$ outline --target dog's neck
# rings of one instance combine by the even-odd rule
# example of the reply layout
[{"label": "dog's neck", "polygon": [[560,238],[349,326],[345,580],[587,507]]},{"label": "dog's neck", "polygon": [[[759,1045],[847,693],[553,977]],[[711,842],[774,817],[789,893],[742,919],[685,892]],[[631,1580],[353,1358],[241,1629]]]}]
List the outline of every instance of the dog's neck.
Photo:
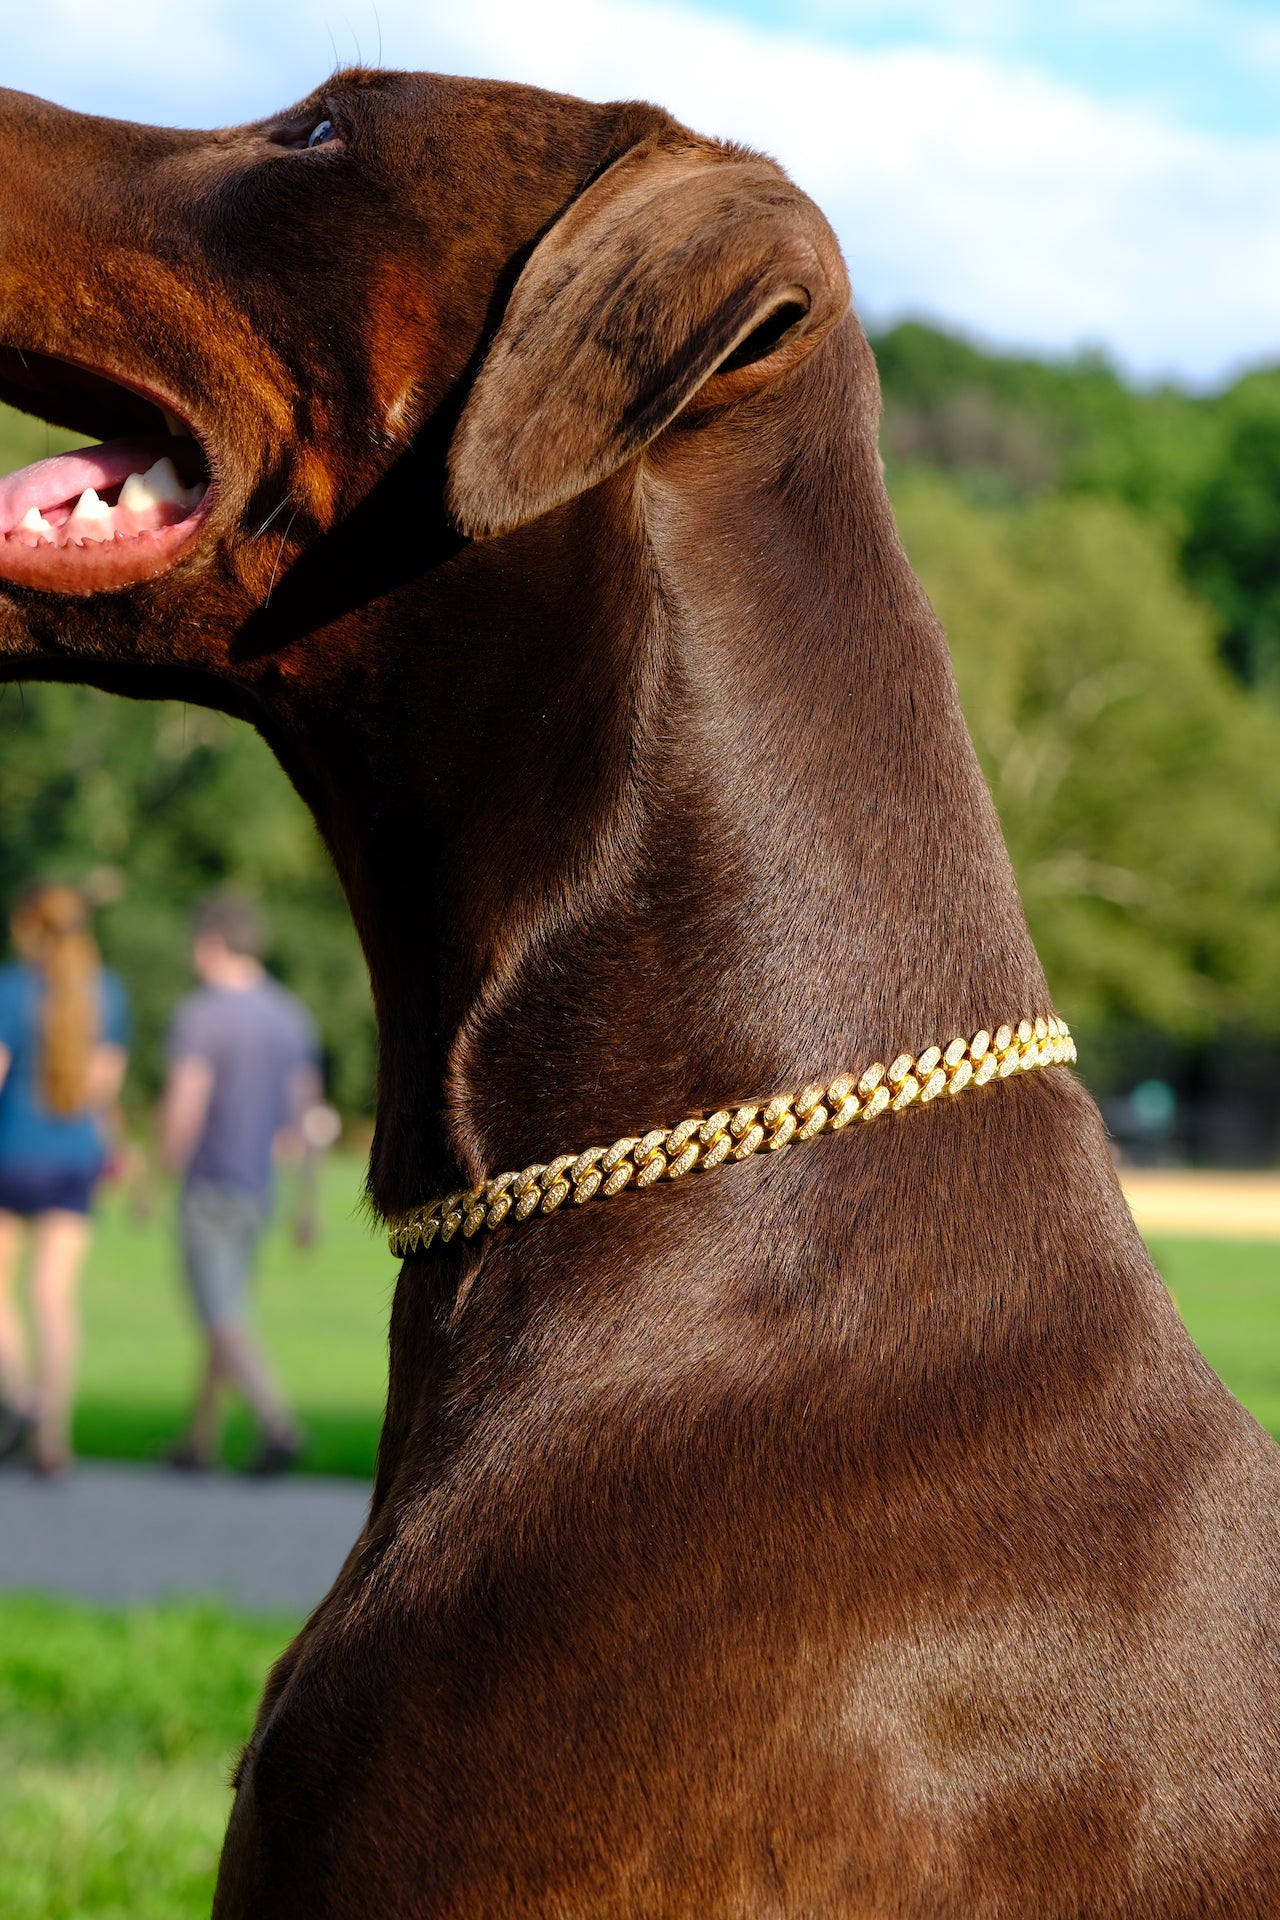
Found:
[{"label": "dog's neck", "polygon": [[878,468],[860,335],[850,325],[767,398],[670,434],[661,456],[517,534],[469,548],[428,575],[398,657],[413,651],[414,673],[397,681],[367,778],[376,784],[389,757],[397,782],[333,835],[372,960],[383,1037],[381,1115],[372,1190],[382,1208],[405,1209],[453,1182],[676,1120],[695,1109],[774,1092],[1049,1006],[992,809],[963,725],[944,640],[898,545]]}]

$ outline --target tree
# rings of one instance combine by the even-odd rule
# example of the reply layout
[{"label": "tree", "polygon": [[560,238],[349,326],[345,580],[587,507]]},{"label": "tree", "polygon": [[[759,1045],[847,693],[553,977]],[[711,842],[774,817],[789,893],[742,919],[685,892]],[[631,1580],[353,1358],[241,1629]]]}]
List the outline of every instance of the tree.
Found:
[{"label": "tree", "polygon": [[1271,701],[1241,689],[1221,664],[1215,620],[1180,579],[1172,532],[1113,499],[1054,496],[1004,510],[979,509],[940,478],[919,473],[899,478],[894,499],[907,549],[949,633],[964,705],[1003,823],[1035,936],[1064,1012],[1086,1022],[1126,1017],[1191,1037],[1233,1021],[1280,1033],[1280,714]]}]

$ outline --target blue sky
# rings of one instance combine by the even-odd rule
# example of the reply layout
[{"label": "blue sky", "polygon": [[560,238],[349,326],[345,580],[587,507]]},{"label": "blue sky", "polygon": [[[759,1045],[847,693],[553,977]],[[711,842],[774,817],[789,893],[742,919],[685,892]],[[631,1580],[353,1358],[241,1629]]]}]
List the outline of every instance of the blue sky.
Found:
[{"label": "blue sky", "polygon": [[334,63],[356,59],[512,78],[601,98],[637,95],[658,99],[699,129],[771,150],[826,210],[843,241],[860,309],[875,322],[915,312],[991,342],[1055,354],[1100,347],[1135,378],[1215,385],[1246,365],[1280,360],[1280,0],[853,0],[465,0],[112,0],[43,0],[39,8],[12,9],[5,31],[4,81],[85,110],[174,123],[219,124],[263,114],[309,90]]},{"label": "blue sky", "polygon": [[705,8],[770,30],[803,29],[829,42],[855,47],[942,47],[1022,63],[1108,100],[1140,103],[1186,125],[1233,134],[1275,132],[1280,119],[1280,0],[1098,0],[979,0],[962,6],[951,0],[785,0],[704,0]]}]

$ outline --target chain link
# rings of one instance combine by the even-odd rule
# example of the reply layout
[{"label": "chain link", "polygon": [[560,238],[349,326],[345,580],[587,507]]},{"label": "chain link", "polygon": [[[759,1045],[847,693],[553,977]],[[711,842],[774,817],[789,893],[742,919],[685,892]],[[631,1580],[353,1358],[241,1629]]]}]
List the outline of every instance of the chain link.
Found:
[{"label": "chain link", "polygon": [[928,1048],[917,1057],[901,1054],[888,1066],[877,1062],[858,1076],[843,1074],[828,1085],[814,1083],[793,1094],[776,1096],[767,1102],[685,1119],[674,1127],[621,1138],[608,1147],[594,1147],[493,1177],[478,1188],[456,1191],[389,1223],[389,1248],[396,1258],[441,1242],[556,1212],[561,1206],[611,1198],[630,1187],[640,1189],[702,1171],[840,1131],[854,1121],[865,1122],[1034,1069],[1076,1061],[1076,1048],[1065,1022],[1054,1016],[1029,1019]]}]

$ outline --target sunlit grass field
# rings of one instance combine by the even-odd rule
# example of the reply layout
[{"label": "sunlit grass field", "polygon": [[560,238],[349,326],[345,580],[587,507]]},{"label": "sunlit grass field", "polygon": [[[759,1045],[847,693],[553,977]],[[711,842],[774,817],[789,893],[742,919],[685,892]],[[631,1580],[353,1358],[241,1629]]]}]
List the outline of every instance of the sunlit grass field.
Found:
[{"label": "sunlit grass field", "polygon": [[[243,1619],[212,1603],[104,1610],[67,1602],[0,1597],[0,1915],[30,1920],[194,1920],[207,1914],[229,1800],[228,1777],[268,1666],[298,1622]],[[261,1324],[313,1436],[311,1464],[333,1471],[369,1471],[385,1387],[385,1322],[394,1266],[356,1211],[361,1169],[353,1159],[337,1158],[325,1178],[326,1238],[312,1253],[297,1252],[278,1229],[266,1249],[260,1294]],[[173,1267],[168,1212],[141,1228],[117,1199],[108,1204],[86,1284],[86,1358],[79,1442],[83,1451],[147,1458],[178,1430],[194,1349]],[[1280,1436],[1280,1246],[1168,1239],[1152,1245],[1159,1266],[1206,1356],[1256,1415]],[[232,1440],[242,1451],[248,1439],[243,1425]]]}]

